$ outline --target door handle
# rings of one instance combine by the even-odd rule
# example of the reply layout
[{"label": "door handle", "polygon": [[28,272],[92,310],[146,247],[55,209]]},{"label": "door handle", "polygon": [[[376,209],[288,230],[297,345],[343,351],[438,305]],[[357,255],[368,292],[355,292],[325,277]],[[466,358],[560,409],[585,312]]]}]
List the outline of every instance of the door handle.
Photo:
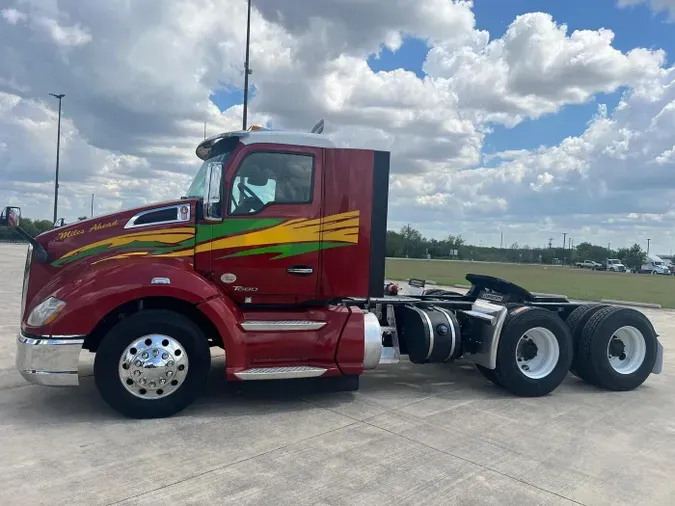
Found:
[{"label": "door handle", "polygon": [[313,268],[310,266],[306,266],[301,265],[297,266],[291,266],[286,269],[289,274],[301,276],[308,276],[313,274]]}]

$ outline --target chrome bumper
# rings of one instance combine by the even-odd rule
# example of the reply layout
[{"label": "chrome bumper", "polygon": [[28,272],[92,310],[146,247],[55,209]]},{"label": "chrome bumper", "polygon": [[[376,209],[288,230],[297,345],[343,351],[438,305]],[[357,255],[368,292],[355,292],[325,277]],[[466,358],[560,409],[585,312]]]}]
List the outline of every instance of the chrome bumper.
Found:
[{"label": "chrome bumper", "polygon": [[79,385],[78,372],[79,356],[84,340],[84,336],[71,336],[54,338],[45,336],[29,337],[19,334],[17,338],[17,344],[16,367],[24,378],[31,383],[49,386],[75,386]]}]

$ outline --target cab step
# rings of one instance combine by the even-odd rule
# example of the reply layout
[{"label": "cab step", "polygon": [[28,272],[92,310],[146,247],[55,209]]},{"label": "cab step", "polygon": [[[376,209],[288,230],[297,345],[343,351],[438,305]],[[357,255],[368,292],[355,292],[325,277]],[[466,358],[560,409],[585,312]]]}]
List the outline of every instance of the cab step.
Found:
[{"label": "cab step", "polygon": [[248,369],[234,373],[237,378],[247,381],[258,380],[270,380],[289,379],[310,378],[319,377],[326,373],[327,369],[318,367],[306,366],[291,366],[287,367],[276,367],[254,368]]},{"label": "cab step", "polygon": [[278,321],[256,320],[246,320],[241,323],[242,328],[246,331],[265,331],[269,332],[290,331],[311,331],[318,330],[324,327],[328,323],[321,321],[289,320]]}]

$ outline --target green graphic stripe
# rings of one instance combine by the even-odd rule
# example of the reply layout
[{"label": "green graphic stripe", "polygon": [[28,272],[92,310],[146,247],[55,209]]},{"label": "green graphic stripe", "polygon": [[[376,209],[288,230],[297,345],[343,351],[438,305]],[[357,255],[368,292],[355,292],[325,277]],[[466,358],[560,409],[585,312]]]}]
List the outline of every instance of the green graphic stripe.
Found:
[{"label": "green graphic stripe", "polygon": [[266,218],[264,219],[226,219],[222,222],[217,224],[197,225],[197,244],[201,244],[214,239],[218,239],[226,236],[235,235],[245,232],[267,228],[277,225],[285,221],[285,219]]},{"label": "green graphic stripe", "polygon": [[273,260],[286,258],[312,252],[339,247],[349,246],[353,243],[337,242],[328,242],[324,243],[318,242],[311,242],[307,243],[282,244],[251,249],[230,254],[219,258],[220,259],[241,257],[257,255],[269,253],[278,253],[272,258]]},{"label": "green graphic stripe", "polygon": [[103,245],[87,250],[66,258],[63,257],[52,262],[52,266],[58,267],[64,265],[74,262],[84,257],[96,255],[102,253],[113,253],[118,254],[139,251],[147,251],[151,254],[163,254],[194,247],[194,238],[190,238],[178,243],[172,244],[168,244],[156,241],[135,241],[125,245],[112,247],[108,245]]}]

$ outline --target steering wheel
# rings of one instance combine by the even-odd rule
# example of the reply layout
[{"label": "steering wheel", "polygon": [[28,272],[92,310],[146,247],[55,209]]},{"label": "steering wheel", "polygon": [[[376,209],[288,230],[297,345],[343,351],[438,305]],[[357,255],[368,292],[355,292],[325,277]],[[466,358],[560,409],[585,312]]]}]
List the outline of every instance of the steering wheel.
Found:
[{"label": "steering wheel", "polygon": [[256,210],[261,208],[265,205],[263,201],[247,186],[241,182],[237,185],[240,193],[239,197],[239,201],[237,205],[237,210],[242,207],[246,204],[245,212],[249,212],[252,210]]},{"label": "steering wheel", "polygon": [[504,295],[514,295],[524,301],[530,301],[534,300],[533,294],[527,290],[511,282],[495,277],[477,274],[467,274],[465,279],[470,282],[473,286],[470,292],[473,295],[477,295],[477,293],[484,289],[487,289],[493,292]]}]

